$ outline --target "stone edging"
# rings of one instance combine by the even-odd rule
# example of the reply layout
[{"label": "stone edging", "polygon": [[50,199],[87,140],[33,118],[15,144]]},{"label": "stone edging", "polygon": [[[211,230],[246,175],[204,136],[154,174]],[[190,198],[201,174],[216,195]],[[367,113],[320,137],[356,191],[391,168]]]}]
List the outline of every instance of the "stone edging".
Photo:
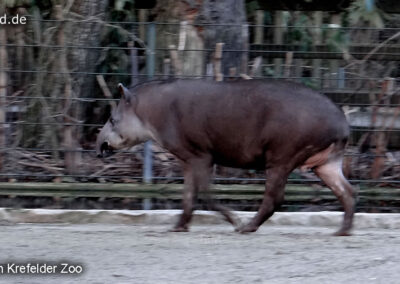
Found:
[{"label": "stone edging", "polygon": [[[181,210],[75,210],[53,209],[16,209],[0,208],[0,224],[6,225],[20,223],[64,223],[77,224],[100,223],[156,225],[165,224],[169,225],[174,223]],[[266,224],[285,225],[316,226],[339,226],[342,220],[343,212],[329,212],[323,211],[321,212],[276,212]],[[390,213],[357,213],[354,221],[356,229],[367,228],[400,229],[400,214]],[[193,220],[193,224],[221,224],[225,222],[219,214],[215,212],[205,211],[196,211]],[[235,213],[244,223],[256,213],[252,212],[242,212],[236,211]]]}]

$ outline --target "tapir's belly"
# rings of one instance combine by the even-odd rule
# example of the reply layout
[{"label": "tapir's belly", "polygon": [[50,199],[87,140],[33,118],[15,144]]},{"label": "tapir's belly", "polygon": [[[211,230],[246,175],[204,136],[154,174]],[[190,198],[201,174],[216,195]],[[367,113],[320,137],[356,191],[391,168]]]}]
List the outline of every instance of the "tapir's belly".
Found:
[{"label": "tapir's belly", "polygon": [[223,157],[217,156],[219,157],[214,157],[214,163],[222,166],[235,168],[252,169],[260,170],[265,169],[266,165],[266,162],[264,157],[260,156],[255,158],[251,160],[236,159],[232,159],[232,157]]},{"label": "tapir's belly", "polygon": [[214,163],[222,166],[238,168],[257,169],[264,169],[266,165],[265,153],[263,153],[261,146],[257,147],[242,148],[218,149],[211,152]]}]

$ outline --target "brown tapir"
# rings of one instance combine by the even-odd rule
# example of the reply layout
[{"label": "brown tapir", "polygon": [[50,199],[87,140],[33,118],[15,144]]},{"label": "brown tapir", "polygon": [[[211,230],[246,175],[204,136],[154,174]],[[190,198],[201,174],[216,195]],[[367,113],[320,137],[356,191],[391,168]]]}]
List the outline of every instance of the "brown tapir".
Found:
[{"label": "brown tapir", "polygon": [[[286,81],[268,80],[241,80],[229,82],[215,82],[203,80],[187,80],[180,79],[166,82],[154,81],[139,85],[130,91],[120,84],[119,88],[122,98],[117,108],[113,110],[111,117],[98,135],[96,149],[99,157],[113,149],[122,149],[152,139],[177,157],[182,162],[184,177],[183,212],[173,231],[186,231],[192,216],[193,202],[197,192],[208,190],[213,164],[231,167],[254,169],[265,169],[267,178],[264,199],[255,217],[247,224],[236,228],[240,232],[253,232],[274,213],[283,201],[285,184],[289,175],[295,168],[312,169],[332,190],[344,207],[344,221],[337,235],[348,235],[351,228],[355,207],[352,187],[342,174],[342,163],[344,148],[349,135],[349,126],[343,113],[330,100],[313,90],[299,84]],[[231,223],[235,224],[228,211],[218,208]]]}]

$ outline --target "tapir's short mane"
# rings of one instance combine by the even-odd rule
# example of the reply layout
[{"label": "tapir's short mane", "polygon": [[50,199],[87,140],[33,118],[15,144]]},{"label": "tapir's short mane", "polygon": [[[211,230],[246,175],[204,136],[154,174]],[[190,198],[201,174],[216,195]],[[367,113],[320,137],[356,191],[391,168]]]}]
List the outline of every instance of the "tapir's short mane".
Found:
[{"label": "tapir's short mane", "polygon": [[[276,84],[281,84],[281,87],[285,87],[292,91],[296,91],[298,92],[300,88],[307,90],[311,89],[302,84],[295,82],[283,80],[272,78],[254,79],[250,80],[245,79],[238,77],[240,78],[235,78],[231,80],[223,82],[217,82],[210,80],[209,83],[241,83],[245,82],[252,81],[268,82]],[[133,94],[139,88],[151,85],[160,85],[173,83],[179,81],[193,81],[193,78],[169,78],[165,79],[156,79],[140,82],[128,88]],[[202,81],[200,77],[195,79],[196,80]]]},{"label": "tapir's short mane", "polygon": [[171,83],[178,80],[177,78],[169,78],[167,79],[155,79],[141,82],[134,85],[130,87],[129,86],[129,91],[133,92],[137,89],[141,87],[149,85],[160,84]]}]

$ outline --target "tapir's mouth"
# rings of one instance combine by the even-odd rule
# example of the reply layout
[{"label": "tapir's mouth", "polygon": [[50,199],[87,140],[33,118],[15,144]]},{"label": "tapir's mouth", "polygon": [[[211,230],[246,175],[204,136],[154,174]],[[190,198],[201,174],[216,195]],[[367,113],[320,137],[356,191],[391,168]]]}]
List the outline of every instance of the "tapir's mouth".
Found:
[{"label": "tapir's mouth", "polygon": [[114,154],[114,150],[108,142],[103,142],[100,147],[100,154],[99,152],[98,157],[102,158],[103,157],[108,157]]}]

